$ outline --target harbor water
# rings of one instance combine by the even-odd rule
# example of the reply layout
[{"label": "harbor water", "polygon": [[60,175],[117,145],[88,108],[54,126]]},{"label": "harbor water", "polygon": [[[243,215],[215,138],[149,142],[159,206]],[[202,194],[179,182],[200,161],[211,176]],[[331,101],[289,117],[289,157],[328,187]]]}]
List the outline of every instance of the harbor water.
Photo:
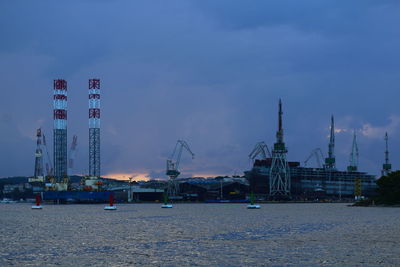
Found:
[{"label": "harbor water", "polygon": [[349,207],[345,204],[314,203],[312,204],[261,204],[261,209],[254,210],[246,209],[247,204],[175,204],[172,209],[162,209],[160,204],[119,204],[117,211],[104,211],[104,205],[43,205],[43,210],[31,210],[31,204],[0,204],[0,266],[45,266],[49,265],[72,266],[379,266],[400,266],[400,208],[376,207]]}]

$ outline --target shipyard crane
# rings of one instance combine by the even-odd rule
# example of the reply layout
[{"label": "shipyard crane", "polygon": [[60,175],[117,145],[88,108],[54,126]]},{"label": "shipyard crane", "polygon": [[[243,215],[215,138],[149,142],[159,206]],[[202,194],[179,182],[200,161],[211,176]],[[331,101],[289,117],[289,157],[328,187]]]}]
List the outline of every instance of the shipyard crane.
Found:
[{"label": "shipyard crane", "polygon": [[385,148],[386,146],[385,155],[385,163],[383,165],[382,172],[382,176],[387,176],[391,171],[391,165],[389,159],[388,141],[388,135],[386,131],[385,136]]},{"label": "shipyard crane", "polygon": [[324,168],[331,171],[336,170],[336,159],[334,153],[335,141],[335,137],[334,118],[332,114],[331,118],[330,135],[330,137],[329,135],[330,141],[328,147],[328,156],[329,157],[325,158],[325,163]]},{"label": "shipyard crane", "polygon": [[262,159],[271,158],[272,158],[272,156],[269,149],[267,145],[264,141],[263,141],[256,143],[256,144],[254,148],[248,156],[250,159],[254,161],[257,156],[261,154],[262,158]]},{"label": "shipyard crane", "polygon": [[319,148],[315,148],[317,149],[312,150],[310,154],[304,162],[304,166],[307,166],[308,161],[313,157],[316,159],[317,164],[318,168],[322,168],[321,160],[322,161],[324,160],[324,156],[321,149]]},{"label": "shipyard crane", "polygon": [[70,174],[72,174],[72,171],[74,167],[74,162],[77,150],[77,136],[75,135],[74,134],[73,138],[69,152],[68,167],[69,171],[67,172]]},{"label": "shipyard crane", "polygon": [[356,137],[356,132],[354,131],[353,137],[352,150],[350,154],[349,163],[349,167],[348,165],[347,169],[349,172],[358,170],[358,165],[359,155],[357,142]]},{"label": "shipyard crane", "polygon": [[42,137],[41,128],[38,128],[36,132],[37,141],[37,145],[35,153],[35,163],[34,176],[32,177],[27,180],[31,183],[42,183],[44,182],[43,163],[43,158],[42,141]]},{"label": "shipyard crane", "polygon": [[46,162],[45,167],[46,165],[46,171],[47,175],[49,178],[53,177],[54,173],[53,169],[52,165],[53,166],[49,152],[47,146],[46,139],[44,133],[42,133],[43,146],[44,146],[47,157],[46,158]]},{"label": "shipyard crane", "polygon": [[193,160],[194,156],[194,155],[186,141],[182,140],[178,140],[171,156],[167,161],[166,175],[169,176],[168,191],[168,195],[171,199],[171,195],[173,197],[175,197],[178,195],[179,191],[179,186],[176,180],[180,173],[178,168],[183,150],[184,149],[190,153]]}]

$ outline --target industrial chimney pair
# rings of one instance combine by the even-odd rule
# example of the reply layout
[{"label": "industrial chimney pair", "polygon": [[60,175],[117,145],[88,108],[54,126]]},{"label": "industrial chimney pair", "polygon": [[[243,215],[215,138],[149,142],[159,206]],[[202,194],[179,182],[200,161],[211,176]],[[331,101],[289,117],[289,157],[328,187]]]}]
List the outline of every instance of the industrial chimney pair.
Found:
[{"label": "industrial chimney pair", "polygon": [[[68,179],[67,166],[67,81],[62,79],[56,79],[54,82],[54,97],[53,101],[54,107],[54,176],[56,184],[63,184]],[[89,177],[100,177],[100,79],[89,79],[88,89],[89,87],[89,169]]]}]

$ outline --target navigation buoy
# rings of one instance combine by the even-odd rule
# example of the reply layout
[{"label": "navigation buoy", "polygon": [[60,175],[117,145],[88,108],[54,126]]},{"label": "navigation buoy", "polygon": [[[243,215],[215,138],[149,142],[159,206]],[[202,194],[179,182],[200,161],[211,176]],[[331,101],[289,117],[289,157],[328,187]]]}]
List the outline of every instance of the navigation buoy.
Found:
[{"label": "navigation buoy", "polygon": [[118,207],[114,206],[113,202],[114,202],[113,198],[113,194],[111,193],[110,192],[109,205],[110,206],[107,206],[103,209],[106,210],[116,210],[117,208]]},{"label": "navigation buoy", "polygon": [[32,209],[42,209],[42,206],[40,204],[40,200],[41,200],[39,192],[37,195],[36,193],[36,205],[32,206]]},{"label": "navigation buoy", "polygon": [[260,205],[256,205],[254,200],[254,196],[253,192],[251,192],[250,197],[250,203],[251,204],[247,205],[247,209],[260,209]]},{"label": "navigation buoy", "polygon": [[172,204],[168,204],[168,197],[167,193],[164,192],[163,199],[164,197],[164,204],[160,207],[163,208],[173,208],[173,205]]},{"label": "navigation buoy", "polygon": [[250,204],[247,206],[247,209],[260,209],[260,205]]}]

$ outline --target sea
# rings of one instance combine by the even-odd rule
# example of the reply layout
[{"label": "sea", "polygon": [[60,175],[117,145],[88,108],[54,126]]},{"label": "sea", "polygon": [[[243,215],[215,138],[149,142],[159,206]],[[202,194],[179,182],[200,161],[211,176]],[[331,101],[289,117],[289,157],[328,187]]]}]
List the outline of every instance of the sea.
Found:
[{"label": "sea", "polygon": [[174,204],[173,209],[162,209],[160,204],[117,204],[117,210],[113,211],[104,210],[104,204],[82,205],[78,204],[64,205],[43,204],[43,210],[33,210],[28,202],[14,204],[0,204],[0,266],[400,266],[400,207],[351,207],[343,203],[303,203],[261,204],[261,209],[246,209],[247,204]]}]

